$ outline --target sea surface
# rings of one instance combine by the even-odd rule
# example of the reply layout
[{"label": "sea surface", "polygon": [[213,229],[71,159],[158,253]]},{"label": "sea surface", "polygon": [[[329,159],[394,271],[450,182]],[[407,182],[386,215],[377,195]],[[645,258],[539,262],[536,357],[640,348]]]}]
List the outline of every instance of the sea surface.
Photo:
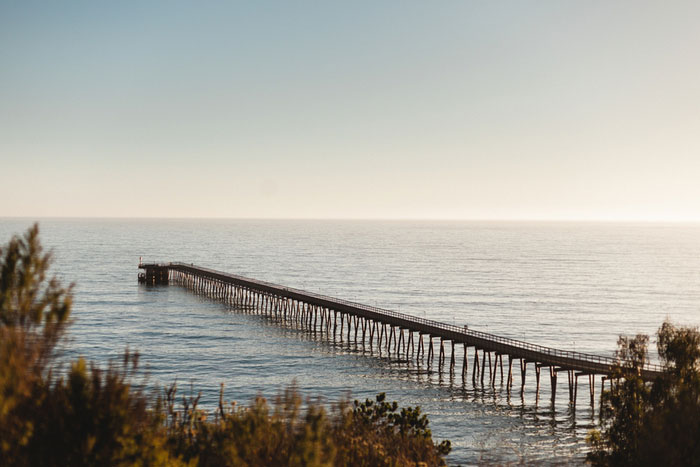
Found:
[{"label": "sea surface", "polygon": [[[534,370],[530,367],[524,397],[516,390],[510,397],[500,383],[494,389],[453,377],[324,338],[233,308],[175,286],[149,287],[137,285],[138,261],[181,261],[394,310],[551,347],[612,357],[619,334],[655,333],[665,319],[684,325],[700,325],[700,224],[609,223],[217,220],[123,220],[39,219],[42,243],[54,252],[53,272],[65,283],[75,282],[74,322],[65,358],[85,357],[102,365],[120,357],[126,348],[139,351],[151,387],[164,386],[177,381],[181,391],[201,392],[204,406],[214,407],[221,383],[225,383],[225,397],[245,404],[259,394],[271,398],[294,382],[304,396],[322,396],[328,403],[348,396],[362,400],[383,392],[403,405],[419,405],[429,417],[434,438],[452,440],[451,464],[498,462],[582,463],[586,452],[585,435],[596,426],[598,407],[589,403],[588,380],[580,379],[576,410],[568,405],[566,375],[559,376],[557,403],[551,406],[549,377],[543,377],[539,401],[534,393]],[[32,219],[0,219],[0,240],[2,244],[31,225]]]}]

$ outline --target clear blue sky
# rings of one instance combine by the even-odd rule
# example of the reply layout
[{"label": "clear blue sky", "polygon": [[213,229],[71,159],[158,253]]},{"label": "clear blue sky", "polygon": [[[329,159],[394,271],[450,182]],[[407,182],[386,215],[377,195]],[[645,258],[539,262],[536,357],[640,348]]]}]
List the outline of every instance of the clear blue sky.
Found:
[{"label": "clear blue sky", "polygon": [[0,0],[0,216],[252,217],[315,218],[598,219],[700,220],[700,2],[618,1],[273,2],[85,1],[36,2]]}]

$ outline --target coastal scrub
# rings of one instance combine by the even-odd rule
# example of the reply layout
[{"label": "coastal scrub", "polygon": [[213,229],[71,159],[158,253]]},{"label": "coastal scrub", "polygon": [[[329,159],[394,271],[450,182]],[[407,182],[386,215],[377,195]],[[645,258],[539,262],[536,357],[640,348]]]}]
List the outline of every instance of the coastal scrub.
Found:
[{"label": "coastal scrub", "polygon": [[296,389],[292,386],[275,398],[272,404],[260,395],[246,408],[224,402],[222,394],[217,410],[211,415],[198,407],[199,396],[178,397],[175,384],[154,394],[146,392],[138,371],[139,353],[126,351],[122,361],[103,369],[81,358],[62,368],[57,353],[70,325],[72,286],[64,287],[54,278],[47,278],[52,256],[41,249],[38,226],[34,225],[22,237],[14,236],[0,251],[0,465],[26,466],[35,465],[50,466],[79,465],[256,466],[280,465],[301,466],[367,466],[444,465],[444,457],[450,450],[449,440],[434,444],[427,420],[418,407],[400,408],[396,402],[388,403],[383,392],[373,400],[335,403],[328,407],[319,401],[303,401]]}]

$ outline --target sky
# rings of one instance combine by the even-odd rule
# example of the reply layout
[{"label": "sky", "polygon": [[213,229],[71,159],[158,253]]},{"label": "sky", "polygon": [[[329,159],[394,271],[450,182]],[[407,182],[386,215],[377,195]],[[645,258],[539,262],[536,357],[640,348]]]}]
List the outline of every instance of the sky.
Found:
[{"label": "sky", "polygon": [[428,219],[508,219],[700,221],[700,1],[367,1],[337,2],[81,1],[44,2],[0,0],[0,217],[142,217]]}]

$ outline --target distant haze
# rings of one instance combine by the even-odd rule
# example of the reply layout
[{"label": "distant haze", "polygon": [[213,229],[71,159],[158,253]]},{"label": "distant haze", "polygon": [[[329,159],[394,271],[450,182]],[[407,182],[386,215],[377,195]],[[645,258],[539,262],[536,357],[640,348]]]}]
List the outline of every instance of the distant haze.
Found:
[{"label": "distant haze", "polygon": [[396,2],[201,2],[3,1],[0,5],[0,216],[515,219],[700,220],[700,2],[592,1]]}]

